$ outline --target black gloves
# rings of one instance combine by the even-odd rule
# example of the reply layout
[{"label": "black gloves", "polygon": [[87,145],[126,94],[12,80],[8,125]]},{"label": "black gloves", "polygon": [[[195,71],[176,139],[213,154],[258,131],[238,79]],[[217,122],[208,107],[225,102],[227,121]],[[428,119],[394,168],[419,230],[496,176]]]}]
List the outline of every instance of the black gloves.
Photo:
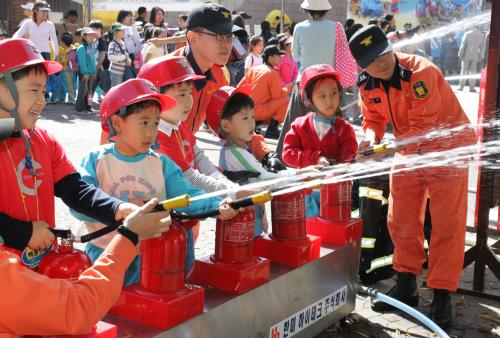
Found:
[{"label": "black gloves", "polygon": [[223,175],[227,177],[230,180],[235,183],[241,184],[245,184],[248,179],[251,178],[255,178],[261,175],[260,174],[259,172],[258,172],[242,170],[240,171],[233,171],[223,170]]},{"label": "black gloves", "polygon": [[271,172],[275,173],[282,170],[286,170],[287,168],[286,166],[281,160],[276,152],[270,151],[263,158],[261,162],[265,169]]}]

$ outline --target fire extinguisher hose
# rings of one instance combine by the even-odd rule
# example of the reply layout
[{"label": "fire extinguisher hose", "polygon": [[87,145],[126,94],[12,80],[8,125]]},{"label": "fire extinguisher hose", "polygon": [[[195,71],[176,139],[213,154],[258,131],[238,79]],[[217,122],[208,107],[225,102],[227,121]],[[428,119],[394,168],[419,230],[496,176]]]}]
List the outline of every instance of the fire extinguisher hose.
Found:
[{"label": "fire extinguisher hose", "polygon": [[[81,243],[85,243],[100,237],[109,233],[117,229],[121,224],[120,222],[119,224],[109,225],[105,227],[82,236],[75,236],[72,234],[70,229],[66,229],[50,228],[50,231],[57,237],[68,239],[74,242]],[[181,208],[190,205],[190,196],[186,194],[175,198],[159,202],[159,203],[155,208],[153,212],[158,211],[173,210],[171,209]]]},{"label": "fire extinguisher hose", "polygon": [[168,200],[162,201],[161,201],[155,206],[154,211],[163,211],[176,209],[185,207],[190,205],[191,203],[189,194],[185,194]]},{"label": "fire extinguisher hose", "polygon": [[[260,193],[250,196],[236,200],[230,203],[230,205],[233,209],[237,209],[251,206],[253,205],[266,203],[272,199],[272,194],[270,190],[267,190]],[[202,213],[189,215],[175,210],[171,212],[172,218],[180,220],[196,220],[203,219],[216,216],[220,213],[219,209],[215,209]]]},{"label": "fire extinguisher hose", "polygon": [[[178,208],[182,208],[191,205],[190,196],[186,194],[175,198],[159,202],[153,211],[160,211],[171,210],[171,217],[178,220],[197,220],[217,216],[219,213],[219,209],[212,210],[207,212],[193,215],[188,215],[174,210]],[[85,243],[109,233],[117,229],[120,224],[113,224],[92,232],[88,234],[76,237],[72,234],[70,229],[63,229],[51,228],[50,230],[58,237],[68,239],[80,243]],[[230,204],[232,208],[237,209],[250,206],[257,204],[263,204],[272,199],[272,195],[270,190],[266,190],[266,191],[247,197],[240,199],[234,201]]]}]

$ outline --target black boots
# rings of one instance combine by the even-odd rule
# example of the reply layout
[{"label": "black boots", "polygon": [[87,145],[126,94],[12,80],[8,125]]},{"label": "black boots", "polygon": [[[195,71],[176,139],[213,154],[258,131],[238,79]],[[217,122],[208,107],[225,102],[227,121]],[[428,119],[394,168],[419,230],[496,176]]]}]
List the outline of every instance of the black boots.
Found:
[{"label": "black boots", "polygon": [[450,325],[452,320],[452,310],[450,293],[448,290],[434,289],[434,295],[433,300],[431,306],[430,319],[433,321],[443,329],[447,329]]},{"label": "black boots", "polygon": [[[398,279],[396,285],[385,295],[396,299],[412,307],[416,307],[418,304],[418,292],[416,280],[416,276],[410,273],[404,273],[398,272]],[[379,301],[375,301],[372,306],[372,310],[378,312],[390,311],[395,309],[393,306],[386,303]]]},{"label": "black boots", "polygon": [[[448,329],[452,321],[452,309],[450,292],[448,290],[438,289],[434,289],[434,294],[429,318],[443,329]],[[418,304],[418,292],[416,280],[416,276],[410,273],[402,273],[398,272],[398,279],[396,285],[385,295],[396,299],[412,307],[416,307]],[[390,305],[380,301],[375,301],[372,306],[372,311],[381,312],[395,310],[396,308]]]},{"label": "black boots", "polygon": [[280,129],[279,131],[279,125],[278,121],[274,120],[271,120],[268,126],[264,136],[265,138],[278,139],[279,139],[281,131]]}]

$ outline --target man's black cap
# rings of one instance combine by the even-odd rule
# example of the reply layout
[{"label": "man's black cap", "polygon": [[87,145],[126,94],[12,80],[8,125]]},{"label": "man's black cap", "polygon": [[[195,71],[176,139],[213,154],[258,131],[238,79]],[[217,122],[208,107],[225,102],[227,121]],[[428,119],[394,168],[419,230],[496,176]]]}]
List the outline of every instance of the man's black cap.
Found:
[{"label": "man's black cap", "polygon": [[265,47],[262,53],[262,56],[263,58],[267,58],[274,55],[284,55],[285,53],[278,48],[279,47],[275,45],[272,45]]},{"label": "man's black cap", "polygon": [[239,15],[244,19],[250,19],[253,17],[246,12],[247,11],[241,11],[243,12],[239,12],[238,15]]},{"label": "man's black cap", "polygon": [[191,30],[195,28],[204,28],[218,34],[232,34],[232,29],[231,12],[224,7],[214,4],[208,3],[193,9],[189,14],[186,24],[187,29]]},{"label": "man's black cap", "polygon": [[377,26],[373,25],[369,25],[357,31],[349,40],[349,46],[352,54],[361,68],[365,68],[379,56],[393,50],[392,44],[388,40],[384,32]]}]

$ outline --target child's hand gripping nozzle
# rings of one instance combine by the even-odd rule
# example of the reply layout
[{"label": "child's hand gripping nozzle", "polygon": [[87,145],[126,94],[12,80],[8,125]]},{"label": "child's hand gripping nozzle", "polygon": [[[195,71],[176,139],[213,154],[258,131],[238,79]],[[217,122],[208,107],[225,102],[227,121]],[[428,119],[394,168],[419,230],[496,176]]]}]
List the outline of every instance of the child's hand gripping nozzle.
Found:
[{"label": "child's hand gripping nozzle", "polygon": [[[230,203],[230,207],[236,210],[242,208],[265,203],[272,200],[272,194],[270,190],[267,190],[262,192],[246,197],[236,200]],[[174,210],[171,213],[172,218],[178,220],[198,220],[217,216],[220,212],[218,208],[204,213],[190,215],[180,212]],[[183,201],[184,196],[180,196],[179,198]],[[185,195],[188,199],[189,199],[189,195]],[[159,205],[163,203],[164,202],[160,202]],[[187,204],[183,206],[190,205]],[[179,206],[176,207],[179,208]]]},{"label": "child's hand gripping nozzle", "polygon": [[[72,242],[79,243],[85,243],[107,234],[117,229],[122,223],[120,222],[113,225],[109,225],[105,227],[82,236],[74,236],[70,229],[65,229],[51,228],[49,229],[55,236]],[[153,210],[153,212],[166,211],[185,207],[191,205],[190,196],[186,194],[171,199],[162,201],[157,204]]]}]

